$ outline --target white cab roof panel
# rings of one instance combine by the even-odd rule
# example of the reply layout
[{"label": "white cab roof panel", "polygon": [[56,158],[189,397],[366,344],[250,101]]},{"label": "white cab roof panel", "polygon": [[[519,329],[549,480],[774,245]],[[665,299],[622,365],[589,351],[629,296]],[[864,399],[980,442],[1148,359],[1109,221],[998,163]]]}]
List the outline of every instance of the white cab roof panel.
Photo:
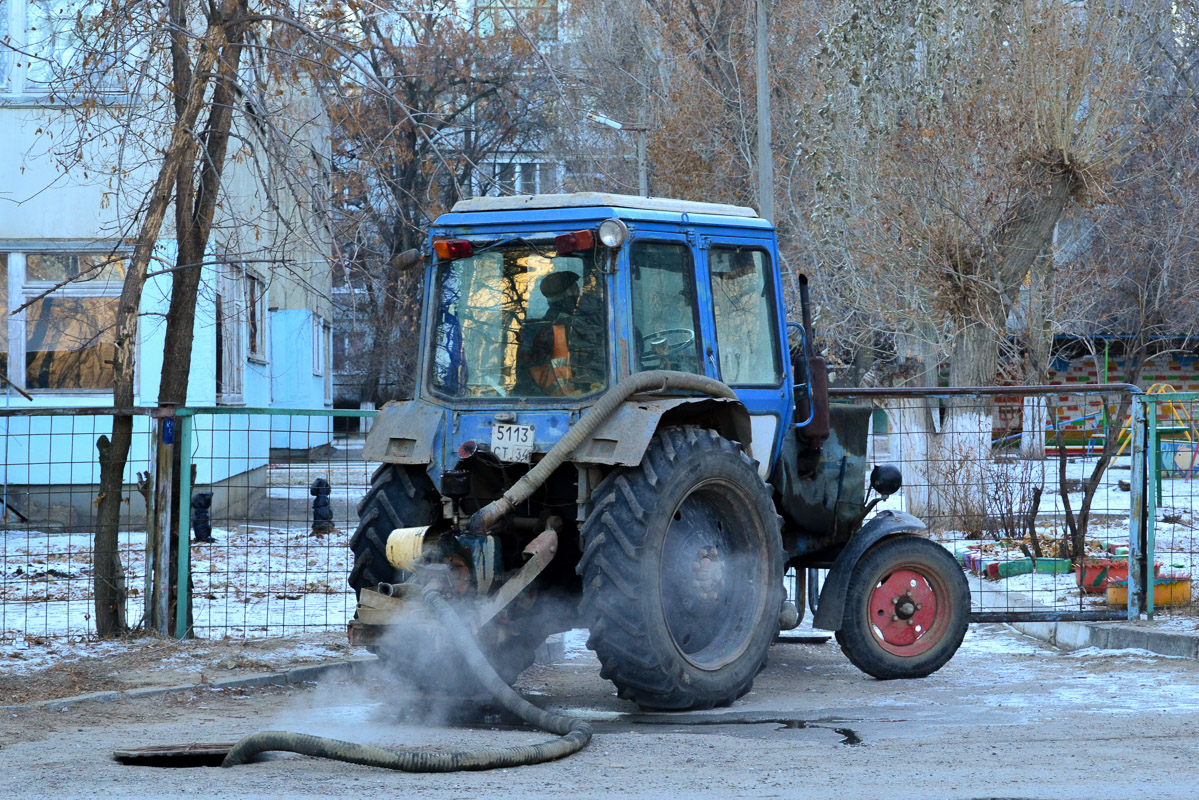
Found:
[{"label": "white cab roof panel", "polygon": [[595,192],[579,192],[566,194],[520,195],[495,197],[478,197],[460,201],[453,206],[452,213],[488,211],[502,211],[586,207],[614,207],[664,212],[718,215],[723,216],[757,218],[757,213],[751,208],[731,205]]}]

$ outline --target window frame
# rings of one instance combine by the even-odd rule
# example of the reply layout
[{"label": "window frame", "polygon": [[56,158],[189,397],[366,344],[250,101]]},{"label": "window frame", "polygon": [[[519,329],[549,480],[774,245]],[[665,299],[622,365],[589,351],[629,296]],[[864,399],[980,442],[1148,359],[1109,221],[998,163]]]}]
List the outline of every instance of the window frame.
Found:
[{"label": "window frame", "polygon": [[333,398],[332,340],[332,325],[330,321],[322,319],[322,346],[324,350],[324,360],[325,368],[323,374],[323,399],[326,406],[332,407]]},{"label": "window frame", "polygon": [[[218,266],[218,277],[214,303],[216,342],[214,381],[215,400],[217,405],[240,406],[245,404],[245,360],[246,348],[244,339],[246,332],[243,320],[244,294],[244,269],[240,264],[223,263]],[[227,308],[231,303],[232,311]]]},{"label": "window frame", "polygon": [[[56,86],[53,80],[49,82],[41,82],[30,79],[31,63],[28,54],[32,46],[30,36],[29,0],[0,0],[6,7],[0,7],[0,13],[7,17],[8,29],[7,38],[9,47],[0,47],[0,62],[8,55],[8,70],[0,70],[0,104],[12,104],[21,105],[24,98],[33,104],[59,104],[64,94],[95,96],[107,98],[106,102],[134,103],[133,89],[93,84],[64,93],[64,86]],[[145,51],[143,42],[123,53],[119,59],[115,56],[110,56],[112,61],[120,60],[126,62],[144,56]]]},{"label": "window frame", "polygon": [[314,376],[324,376],[326,369],[326,360],[323,355],[324,343],[324,328],[326,324],[323,318],[314,310],[311,315],[312,359],[312,371]]},{"label": "window frame", "polygon": [[[133,252],[130,248],[102,249],[96,247],[95,243],[77,244],[56,241],[51,243],[10,243],[2,246],[7,263],[7,296],[3,298],[8,338],[8,346],[5,378],[12,386],[35,396],[112,397],[112,388],[57,388],[29,387],[27,379],[27,308],[17,312],[22,305],[36,299],[65,298],[98,298],[119,299],[123,288],[123,280],[72,281],[55,289],[56,281],[28,281],[27,260],[29,255],[54,255],[95,256],[128,260]],[[141,357],[135,357],[135,366],[140,364]],[[135,344],[139,356],[141,341]],[[135,371],[135,386],[139,376]]]},{"label": "window frame", "polygon": [[[720,380],[735,388],[760,388],[773,389],[781,386],[786,379],[786,370],[783,362],[782,343],[779,332],[778,305],[776,297],[774,262],[769,249],[760,245],[743,244],[734,242],[714,241],[705,249],[706,277],[710,287],[712,320],[713,328],[712,333],[715,352],[715,364]],[[720,323],[717,313],[716,298],[712,270],[712,252],[719,251],[744,251],[761,253],[764,258],[764,284],[769,293],[768,311],[769,315],[768,326],[772,339],[772,354],[775,358],[776,380],[770,383],[733,383],[726,381],[721,361],[720,334]]]},{"label": "window frame", "polygon": [[[422,356],[424,363],[419,369],[422,396],[469,406],[483,406],[515,401],[535,407],[539,404],[568,407],[585,405],[594,402],[595,398],[614,385],[615,379],[611,366],[615,344],[613,317],[616,312],[612,304],[613,288],[610,274],[605,270],[601,261],[592,254],[592,265],[602,296],[600,301],[605,317],[603,326],[604,348],[603,388],[585,395],[560,397],[544,396],[475,397],[450,393],[438,388],[436,374],[439,345],[439,319],[445,279],[455,260],[434,260],[428,267],[425,295],[426,305],[422,320],[423,329],[429,337]],[[552,248],[553,239],[540,233],[524,240],[525,244]],[[510,235],[474,241],[476,249],[481,250],[496,242],[508,239]],[[434,232],[434,236],[455,236],[454,230],[439,229]]]},{"label": "window frame", "polygon": [[[655,232],[634,238],[625,245],[627,251],[628,293],[627,297],[628,319],[631,334],[636,328],[636,291],[633,279],[633,251],[637,245],[669,245],[682,248],[686,253],[690,261],[689,268],[686,272],[690,277],[694,297],[693,316],[697,364],[700,370],[693,374],[709,376],[709,358],[707,358],[707,337],[705,329],[705,313],[702,287],[697,267],[699,263],[692,243],[685,237],[674,238]],[[635,351],[634,336],[630,338],[629,355],[631,374],[647,371],[641,364],[641,354]]]},{"label": "window frame", "polygon": [[246,360],[256,365],[268,365],[270,361],[269,313],[267,308],[269,301],[269,284],[255,273],[242,265],[244,287],[243,291],[245,338],[244,343]]}]

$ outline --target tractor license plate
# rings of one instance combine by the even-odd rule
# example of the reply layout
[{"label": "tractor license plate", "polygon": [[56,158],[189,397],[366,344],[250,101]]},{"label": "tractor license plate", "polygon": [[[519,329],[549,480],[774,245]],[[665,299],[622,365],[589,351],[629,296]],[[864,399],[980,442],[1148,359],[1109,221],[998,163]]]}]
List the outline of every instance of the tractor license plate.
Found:
[{"label": "tractor license plate", "polygon": [[534,441],[534,426],[526,425],[495,423],[492,429],[491,449],[493,454],[503,462],[530,462]]}]

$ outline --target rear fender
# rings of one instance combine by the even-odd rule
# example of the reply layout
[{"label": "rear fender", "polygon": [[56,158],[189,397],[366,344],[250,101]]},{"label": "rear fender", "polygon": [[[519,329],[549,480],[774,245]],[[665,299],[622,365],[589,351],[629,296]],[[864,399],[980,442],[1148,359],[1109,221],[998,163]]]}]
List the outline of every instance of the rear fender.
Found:
[{"label": "rear fender", "polygon": [[824,582],[812,624],[814,628],[825,630],[837,630],[841,629],[848,584],[856,564],[869,549],[883,539],[902,533],[927,530],[927,526],[921,520],[905,512],[884,511],[877,514],[852,537],[837,557]]},{"label": "rear fender", "polygon": [[658,429],[670,425],[692,424],[716,430],[724,438],[740,443],[752,458],[750,417],[744,405],[732,398],[690,398],[627,400],[587,439],[574,451],[569,460],[577,464],[615,466],[635,466],[640,464],[646,449]]}]

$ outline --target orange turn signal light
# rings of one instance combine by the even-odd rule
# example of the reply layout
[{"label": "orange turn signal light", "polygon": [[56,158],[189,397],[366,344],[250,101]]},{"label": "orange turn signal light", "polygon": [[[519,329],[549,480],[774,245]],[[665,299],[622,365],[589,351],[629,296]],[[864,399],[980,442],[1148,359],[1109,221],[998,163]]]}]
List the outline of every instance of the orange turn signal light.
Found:
[{"label": "orange turn signal light", "polygon": [[583,230],[555,236],[555,248],[558,255],[565,255],[576,252],[591,250],[595,245],[595,236],[592,230]]},{"label": "orange turn signal light", "polygon": [[433,245],[434,251],[439,260],[445,261],[463,258],[469,258],[473,256],[473,246],[469,241],[463,240],[434,240]]}]

